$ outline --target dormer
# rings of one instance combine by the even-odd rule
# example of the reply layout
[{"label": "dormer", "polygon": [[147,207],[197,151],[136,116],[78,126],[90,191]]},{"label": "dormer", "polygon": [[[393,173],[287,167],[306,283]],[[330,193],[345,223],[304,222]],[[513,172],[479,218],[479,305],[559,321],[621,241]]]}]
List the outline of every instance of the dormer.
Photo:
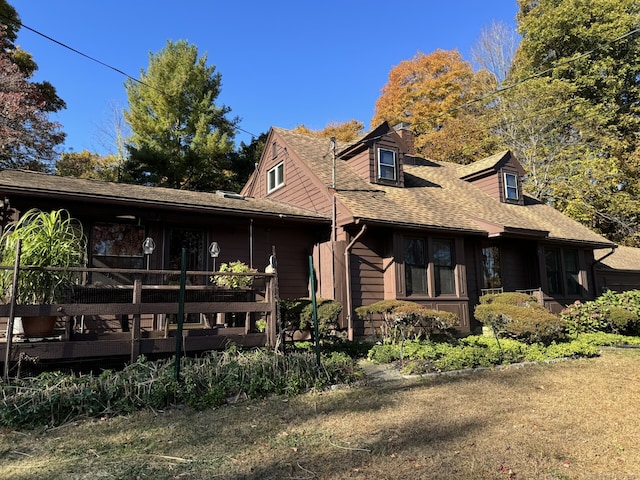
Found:
[{"label": "dormer", "polygon": [[522,166],[509,150],[507,150],[465,166],[459,167],[459,178],[471,183],[484,192],[502,202],[519,205],[524,205],[524,201],[522,189],[522,177],[525,173]]},{"label": "dormer", "polygon": [[352,169],[371,184],[399,187],[404,187],[404,178],[403,167],[405,156],[413,154],[413,138],[408,124],[401,124],[393,129],[386,121],[362,138],[339,153],[339,158],[347,162]]}]

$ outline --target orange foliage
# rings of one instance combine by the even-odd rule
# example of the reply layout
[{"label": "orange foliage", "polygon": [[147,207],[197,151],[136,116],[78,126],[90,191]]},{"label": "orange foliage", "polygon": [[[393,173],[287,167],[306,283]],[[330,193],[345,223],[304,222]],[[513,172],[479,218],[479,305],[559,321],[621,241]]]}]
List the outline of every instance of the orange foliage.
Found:
[{"label": "orange foliage", "polygon": [[324,129],[315,131],[308,128],[302,124],[297,126],[292,130],[298,133],[303,133],[325,138],[335,137],[338,141],[347,142],[353,141],[362,136],[364,128],[364,124],[354,119],[343,123],[330,122]]},{"label": "orange foliage", "polygon": [[485,72],[475,73],[469,63],[463,60],[457,51],[438,50],[428,55],[420,52],[410,60],[401,62],[390,71],[389,79],[376,103],[372,126],[387,121],[393,125],[402,122],[409,122],[416,136],[415,147],[420,154],[437,159],[465,163],[475,160],[492,153],[496,146],[485,128],[478,124],[480,116],[485,106],[476,100],[495,87]]}]

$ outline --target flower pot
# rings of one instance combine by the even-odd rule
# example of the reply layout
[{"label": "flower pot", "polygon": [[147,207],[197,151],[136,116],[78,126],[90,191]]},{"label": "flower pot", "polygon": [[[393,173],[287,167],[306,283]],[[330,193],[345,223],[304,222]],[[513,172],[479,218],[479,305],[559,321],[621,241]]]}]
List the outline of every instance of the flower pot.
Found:
[{"label": "flower pot", "polygon": [[55,316],[36,316],[32,317],[14,317],[13,334],[16,335],[21,335],[25,337],[45,337],[53,335],[54,330],[57,317]]}]

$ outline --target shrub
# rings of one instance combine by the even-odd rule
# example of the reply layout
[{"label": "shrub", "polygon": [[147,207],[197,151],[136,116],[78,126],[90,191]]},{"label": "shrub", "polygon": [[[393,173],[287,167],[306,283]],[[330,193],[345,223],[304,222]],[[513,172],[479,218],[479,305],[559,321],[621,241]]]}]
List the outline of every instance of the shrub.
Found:
[{"label": "shrub", "polygon": [[106,371],[99,375],[69,375],[57,372],[44,373],[37,377],[19,380],[3,385],[0,392],[0,425],[7,427],[33,427],[45,424],[53,426],[81,417],[127,414],[145,408],[157,410],[176,404],[184,404],[198,410],[221,405],[229,399],[245,394],[253,399],[272,394],[294,395],[313,388],[321,389],[335,383],[349,383],[362,377],[353,359],[339,352],[324,357],[319,368],[314,354],[308,353],[295,353],[284,356],[268,350],[244,352],[233,349],[223,352],[214,352],[197,359],[184,357],[181,361],[181,382],[176,381],[174,375],[174,360],[170,359],[154,362],[147,361],[144,357],[120,371]]},{"label": "shrub", "polygon": [[493,294],[487,294],[480,297],[480,304],[503,304],[521,306],[527,307],[533,305],[539,305],[536,298],[527,294],[519,292],[503,292],[505,293]]},{"label": "shrub", "polygon": [[[284,325],[286,330],[292,332],[309,330],[313,330],[313,303],[311,298],[301,298],[290,300],[280,300],[280,310]],[[337,335],[339,328],[339,316],[342,311],[342,306],[340,302],[333,300],[321,298],[317,298],[316,301],[318,325],[318,329],[320,337],[328,337]]]},{"label": "shrub", "polygon": [[[482,323],[491,327],[497,337],[503,336],[521,340],[530,343],[542,342],[547,344],[564,338],[565,332],[565,321],[547,310],[536,302],[525,301],[526,306],[519,302],[515,303],[511,300],[515,298],[519,299],[530,296],[522,294],[512,295],[514,294],[496,294],[491,302],[486,302],[476,306],[474,313],[475,318]],[[502,301],[501,295],[510,295],[510,301]]]},{"label": "shrub", "polygon": [[612,333],[633,334],[637,333],[638,314],[621,306],[612,306],[607,308],[606,317],[610,329]]},{"label": "shrub", "polygon": [[593,302],[587,302],[583,303],[578,300],[561,311],[560,316],[565,322],[567,326],[567,330],[572,334],[591,333],[598,331],[604,331],[607,324],[604,313],[602,311],[601,307]]},{"label": "shrub", "polygon": [[636,290],[618,294],[609,290],[593,301],[583,302],[577,301],[563,309],[561,316],[567,323],[569,332],[573,334],[592,333],[600,331],[636,335],[640,333],[640,291]]},{"label": "shrub", "polygon": [[455,330],[455,326],[459,324],[459,319],[454,313],[429,309],[415,302],[396,300],[383,300],[366,306],[362,306],[355,309],[357,316],[362,319],[368,320],[373,323],[374,315],[379,315],[383,318],[380,329],[383,342],[393,343],[407,339],[429,338],[434,332],[438,331],[450,335]]}]

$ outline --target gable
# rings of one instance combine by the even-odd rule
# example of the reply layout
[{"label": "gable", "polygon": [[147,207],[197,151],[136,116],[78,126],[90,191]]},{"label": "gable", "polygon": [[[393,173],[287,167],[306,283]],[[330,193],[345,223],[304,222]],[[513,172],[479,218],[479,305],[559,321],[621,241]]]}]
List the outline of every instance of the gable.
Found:
[{"label": "gable", "polygon": [[511,152],[507,150],[470,164],[459,167],[458,171],[460,180],[461,179],[471,183],[485,193],[501,202],[519,205],[524,205],[524,197],[522,189],[522,176],[525,174],[524,169]]}]

